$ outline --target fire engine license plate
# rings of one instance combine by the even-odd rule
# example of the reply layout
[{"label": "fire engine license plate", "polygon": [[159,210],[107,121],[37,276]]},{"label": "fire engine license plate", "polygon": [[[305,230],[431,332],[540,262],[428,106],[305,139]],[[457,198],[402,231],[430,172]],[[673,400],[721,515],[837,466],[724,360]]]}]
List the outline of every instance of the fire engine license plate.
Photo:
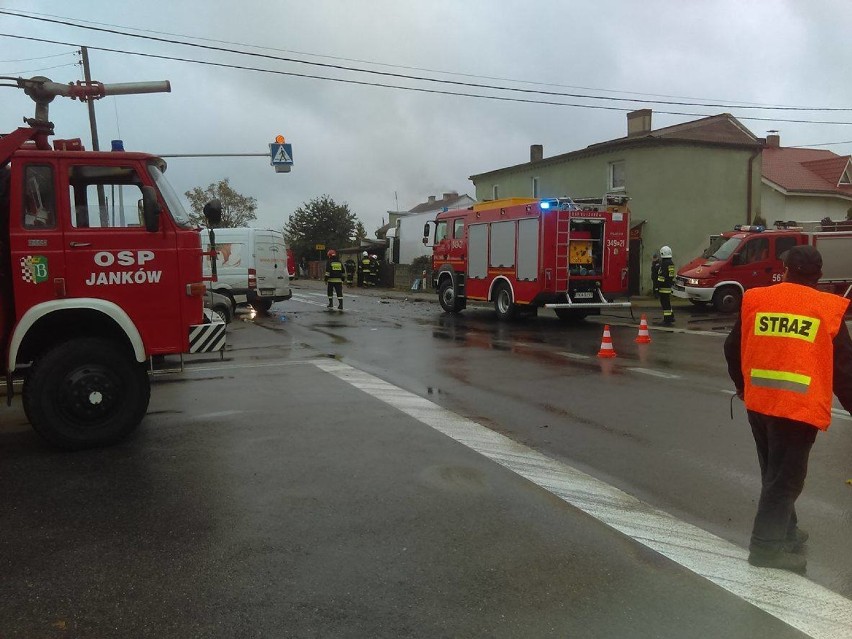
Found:
[{"label": "fire engine license plate", "polygon": [[579,292],[575,292],[574,294],[574,298],[577,299],[589,299],[593,298],[593,293],[589,291],[581,291]]}]

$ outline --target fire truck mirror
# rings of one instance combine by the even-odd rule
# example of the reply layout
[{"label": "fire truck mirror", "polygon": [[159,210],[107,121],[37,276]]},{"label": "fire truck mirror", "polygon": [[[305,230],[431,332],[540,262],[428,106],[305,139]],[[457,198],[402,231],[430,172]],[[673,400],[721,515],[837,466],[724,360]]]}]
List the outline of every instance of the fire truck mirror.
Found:
[{"label": "fire truck mirror", "polygon": [[428,222],[424,224],[423,232],[423,236],[422,243],[427,246],[432,246],[431,237],[432,235],[434,222]]},{"label": "fire truck mirror", "polygon": [[160,207],[154,187],[148,186],[142,186],[143,214],[145,227],[148,232],[157,232],[159,228]]},{"label": "fire truck mirror", "polygon": [[208,223],[208,227],[213,228],[217,227],[221,222],[221,217],[222,209],[220,200],[215,198],[204,204],[203,213]]}]

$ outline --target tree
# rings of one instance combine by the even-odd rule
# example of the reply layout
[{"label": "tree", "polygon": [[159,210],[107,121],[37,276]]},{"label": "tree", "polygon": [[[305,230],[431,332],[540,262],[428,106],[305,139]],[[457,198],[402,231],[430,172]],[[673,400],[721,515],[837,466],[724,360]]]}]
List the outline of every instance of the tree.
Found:
[{"label": "tree", "polygon": [[324,244],[327,249],[333,248],[338,249],[356,245],[362,238],[359,233],[366,235],[363,225],[351,211],[346,203],[338,204],[326,194],[302,204],[289,218],[288,222],[284,225],[284,233],[288,244],[297,256],[317,256],[316,244]]},{"label": "tree", "polygon": [[255,197],[241,195],[232,188],[229,183],[229,178],[225,177],[217,183],[212,183],[204,189],[197,187],[185,193],[192,210],[190,216],[193,222],[200,226],[207,225],[202,212],[204,205],[212,199],[216,198],[220,200],[222,208],[222,218],[220,226],[229,228],[248,226],[250,222],[256,219],[257,202]]}]

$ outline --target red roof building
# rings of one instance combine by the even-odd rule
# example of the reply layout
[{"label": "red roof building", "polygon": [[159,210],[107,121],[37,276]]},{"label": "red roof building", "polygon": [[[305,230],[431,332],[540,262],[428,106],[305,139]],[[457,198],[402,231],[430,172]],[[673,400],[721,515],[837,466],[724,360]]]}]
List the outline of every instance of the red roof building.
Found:
[{"label": "red roof building", "polygon": [[766,140],[766,146],[762,152],[762,182],[761,209],[764,219],[771,224],[775,220],[813,221],[828,217],[834,220],[844,220],[852,209],[852,163],[849,156],[840,156],[828,150],[804,148],[780,147],[780,135],[770,134]]}]

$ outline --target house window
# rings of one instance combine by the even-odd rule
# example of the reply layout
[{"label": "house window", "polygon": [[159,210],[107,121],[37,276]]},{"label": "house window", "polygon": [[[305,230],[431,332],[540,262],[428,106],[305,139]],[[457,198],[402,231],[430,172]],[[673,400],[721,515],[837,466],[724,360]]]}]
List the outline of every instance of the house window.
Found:
[{"label": "house window", "polygon": [[839,185],[848,185],[852,184],[852,167],[848,163],[839,181]]},{"label": "house window", "polygon": [[539,177],[531,177],[532,193],[532,198],[538,198],[540,194],[539,191]]},{"label": "house window", "polygon": [[612,191],[625,190],[625,161],[618,161],[616,162],[610,162],[608,169],[608,190]]},{"label": "house window", "polygon": [[499,199],[499,187],[496,183],[492,188],[492,199],[495,200]]}]

